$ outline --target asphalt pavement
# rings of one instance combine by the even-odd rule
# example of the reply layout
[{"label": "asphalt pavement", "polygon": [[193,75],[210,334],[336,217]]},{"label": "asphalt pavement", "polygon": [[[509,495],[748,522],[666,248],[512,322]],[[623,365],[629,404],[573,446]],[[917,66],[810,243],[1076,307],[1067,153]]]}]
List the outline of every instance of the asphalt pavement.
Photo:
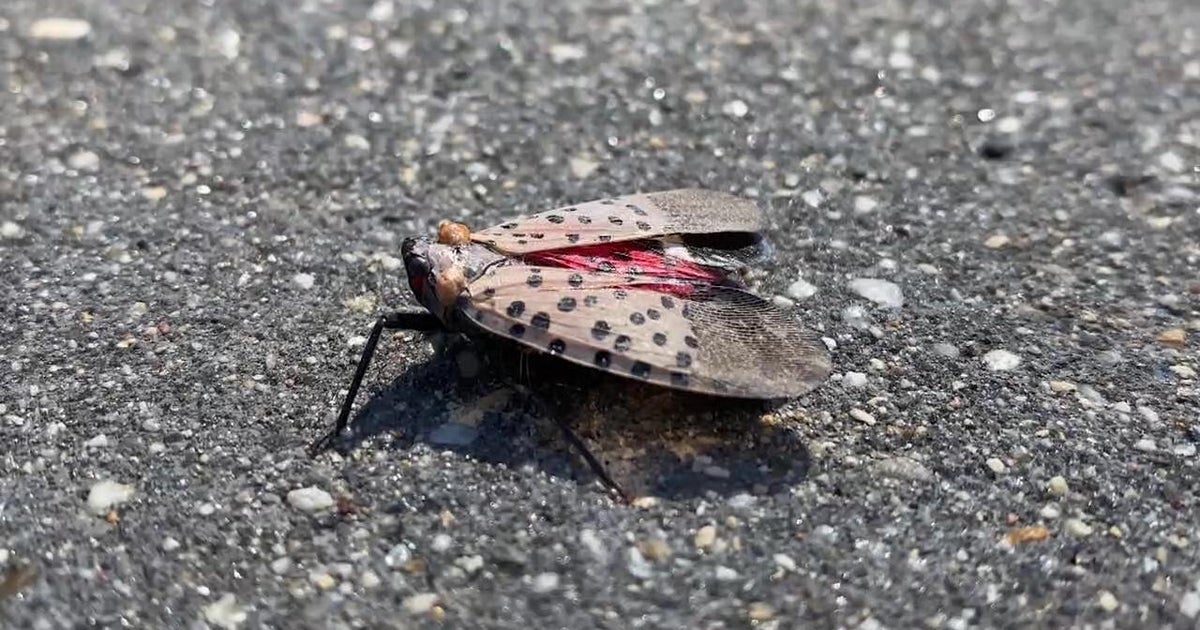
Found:
[{"label": "asphalt pavement", "polygon": [[[669,2],[134,0],[7,0],[0,8],[0,617],[3,628],[786,628],[1197,627],[1200,622],[1200,352],[1200,5],[1192,0]],[[612,195],[683,187],[705,187],[753,198],[768,214],[777,257],[754,274],[755,289],[793,311],[831,346],[835,375],[815,393],[781,405],[727,404],[638,387],[450,335],[387,334],[341,450],[309,459],[303,448],[329,428],[375,315],[413,302],[399,258],[400,241],[451,217],[482,228],[518,214]],[[554,419],[568,419],[619,479],[643,497],[633,507],[616,502],[560,438]]]}]

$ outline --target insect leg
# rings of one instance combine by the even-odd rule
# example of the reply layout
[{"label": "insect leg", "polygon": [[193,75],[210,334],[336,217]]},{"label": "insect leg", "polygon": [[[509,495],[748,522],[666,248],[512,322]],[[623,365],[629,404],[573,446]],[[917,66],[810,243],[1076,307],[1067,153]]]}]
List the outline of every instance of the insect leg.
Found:
[{"label": "insect leg", "polygon": [[377,320],[368,337],[354,375],[333,429],[328,433],[310,445],[307,452],[311,456],[315,456],[330,448],[348,424],[350,413],[367,368],[375,352],[380,337],[384,329],[397,330],[431,331],[442,328],[441,322],[429,311],[413,309],[393,312],[382,316]]},{"label": "insect leg", "polygon": [[625,503],[632,503],[632,497],[610,476],[605,468],[570,427],[567,421],[562,418],[557,414],[553,414],[555,420],[569,444],[580,453],[593,471],[607,487],[616,491]]}]

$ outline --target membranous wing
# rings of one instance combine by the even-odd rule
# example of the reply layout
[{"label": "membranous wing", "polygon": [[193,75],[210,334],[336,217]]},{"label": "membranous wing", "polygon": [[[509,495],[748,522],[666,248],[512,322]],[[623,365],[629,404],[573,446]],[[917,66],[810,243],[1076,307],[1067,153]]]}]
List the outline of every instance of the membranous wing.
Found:
[{"label": "membranous wing", "polygon": [[684,390],[724,396],[767,399],[799,396],[809,391],[828,377],[831,367],[827,349],[793,317],[770,302],[737,288],[664,281],[630,275],[513,264],[491,268],[469,284],[469,295],[460,299],[460,312],[477,326],[536,349],[584,365],[626,377]]},{"label": "membranous wing", "polygon": [[513,255],[584,245],[591,245],[644,239],[673,234],[756,233],[766,228],[764,215],[754,202],[725,193],[699,189],[676,190],[629,195],[583,203],[516,218],[500,225],[472,233],[471,239],[501,252]]}]

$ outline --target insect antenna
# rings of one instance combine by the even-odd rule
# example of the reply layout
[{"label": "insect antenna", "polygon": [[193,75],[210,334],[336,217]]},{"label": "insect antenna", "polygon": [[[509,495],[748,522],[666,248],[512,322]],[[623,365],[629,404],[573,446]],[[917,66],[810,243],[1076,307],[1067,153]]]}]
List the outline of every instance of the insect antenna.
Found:
[{"label": "insect antenna", "polygon": [[439,319],[430,312],[422,309],[410,309],[389,313],[378,318],[369,335],[359,360],[347,394],[343,401],[337,420],[331,431],[311,444],[307,449],[310,457],[314,457],[333,446],[337,439],[348,425],[350,413],[368,366],[372,359],[383,331],[390,330],[435,331],[443,328]]}]

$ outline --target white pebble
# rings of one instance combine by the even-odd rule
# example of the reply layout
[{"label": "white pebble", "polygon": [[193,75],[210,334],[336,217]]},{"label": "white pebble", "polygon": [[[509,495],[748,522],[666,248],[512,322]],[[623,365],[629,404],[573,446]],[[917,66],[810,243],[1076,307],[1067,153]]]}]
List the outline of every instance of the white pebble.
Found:
[{"label": "white pebble", "polygon": [[1063,496],[1067,494],[1069,490],[1068,484],[1064,477],[1060,476],[1054,476],[1049,480],[1047,488],[1050,494],[1057,496]]},{"label": "white pebble", "polygon": [[93,449],[105,448],[109,446],[109,442],[105,434],[98,434],[84,443],[84,448]]},{"label": "white pebble", "polygon": [[797,565],[794,559],[787,555],[778,553],[773,555],[773,559],[777,566],[786,571],[793,572],[797,570]]},{"label": "white pebble", "polygon": [[435,593],[423,593],[407,597],[403,600],[402,605],[407,612],[414,615],[427,613],[431,608],[439,602],[439,596]]},{"label": "white pebble", "polygon": [[1007,467],[999,458],[991,457],[986,460],[986,464],[991,471],[996,474],[1002,474],[1007,472]]},{"label": "white pebble", "polygon": [[282,575],[287,573],[292,569],[293,561],[288,557],[284,556],[279,558],[278,558],[270,563],[270,568],[273,573],[277,575]]},{"label": "white pebble", "polygon": [[381,584],[381,580],[377,573],[367,568],[360,576],[359,581],[360,586],[365,589],[373,589],[377,587]]},{"label": "white pebble", "polygon": [[293,281],[296,285],[305,290],[312,289],[315,283],[315,278],[312,274],[304,273],[300,273],[293,276]]},{"label": "white pebble", "polygon": [[1161,166],[1169,171],[1176,173],[1182,173],[1187,167],[1185,161],[1176,153],[1172,151],[1168,151],[1160,155],[1159,162]]},{"label": "white pebble", "polygon": [[603,563],[607,561],[609,553],[603,542],[600,539],[595,530],[584,528],[579,535],[579,541],[582,546],[596,562]]},{"label": "white pebble", "polygon": [[737,571],[731,568],[723,566],[718,566],[715,570],[714,576],[717,581],[732,581],[738,579],[739,575]]},{"label": "white pebble", "polygon": [[235,595],[231,593],[226,593],[220,599],[205,606],[203,610],[204,617],[207,622],[224,630],[234,630],[247,620],[247,613],[237,602]]},{"label": "white pebble", "polygon": [[789,285],[785,291],[787,296],[795,300],[804,300],[810,298],[818,292],[818,288],[802,279],[799,279]]},{"label": "white pebble", "polygon": [[37,40],[72,41],[86,38],[92,31],[92,27],[89,22],[81,19],[58,17],[40,19],[33,22],[30,27],[29,32],[30,37]]},{"label": "white pebble", "polygon": [[787,297],[777,295],[772,297],[772,301],[775,305],[785,309],[795,307],[795,302],[791,299]]},{"label": "white pebble", "polygon": [[1195,455],[1197,451],[1197,446],[1193,443],[1188,442],[1176,444],[1171,451],[1177,456],[1184,457],[1191,457]]},{"label": "white pebble", "polygon": [[1105,590],[1100,592],[1097,601],[1100,608],[1107,612],[1113,612],[1119,607],[1119,603],[1115,596],[1109,591]]},{"label": "white pebble", "polygon": [[71,169],[79,171],[94,171],[98,169],[100,165],[100,157],[95,153],[88,150],[81,150],[68,157],[67,164]]},{"label": "white pebble", "polygon": [[436,552],[441,553],[449,550],[453,545],[453,541],[452,537],[444,533],[440,533],[435,535],[431,543],[431,549]]},{"label": "white pebble", "polygon": [[896,50],[891,53],[888,58],[888,65],[894,69],[899,70],[904,70],[911,69],[915,64],[914,58],[907,52],[900,50]]},{"label": "white pebble", "polygon": [[365,151],[370,150],[371,146],[370,142],[363,136],[355,134],[349,134],[344,139],[344,143],[346,147],[354,150]]},{"label": "white pebble", "polygon": [[818,208],[824,200],[824,195],[819,189],[812,189],[802,193],[801,198],[809,207]]},{"label": "white pebble", "polygon": [[107,480],[95,483],[90,489],[87,499],[87,505],[90,512],[95,515],[100,516],[105,514],[113,508],[130,500],[135,494],[135,488],[130,485],[123,484]]},{"label": "white pebble", "polygon": [[11,239],[16,239],[24,235],[24,230],[21,225],[12,221],[4,221],[0,226],[0,238]]},{"label": "white pebble", "polygon": [[1040,509],[1039,514],[1042,518],[1049,520],[1057,520],[1061,515],[1061,511],[1055,503],[1048,503]]},{"label": "white pebble", "polygon": [[1080,519],[1072,518],[1065,521],[1065,526],[1067,533],[1076,538],[1084,538],[1090,536],[1094,531],[1092,527]]},{"label": "white pebble", "polygon": [[849,413],[852,418],[867,425],[874,425],[876,422],[876,418],[870,413],[859,408],[852,408]]},{"label": "white pebble", "polygon": [[549,49],[551,59],[554,64],[561,64],[572,61],[577,61],[586,58],[587,54],[586,48],[578,44],[560,43],[552,45]]},{"label": "white pebble", "polygon": [[1194,619],[1200,614],[1200,591],[1190,591],[1182,596],[1180,600],[1180,612],[1186,617]]},{"label": "white pebble", "polygon": [[455,560],[455,565],[462,569],[466,573],[469,575],[478,572],[483,566],[484,562],[482,556],[478,555],[471,555],[467,556],[462,556]]},{"label": "white pebble", "polygon": [[861,388],[867,386],[868,382],[867,374],[860,372],[846,372],[842,380],[843,385],[850,388]]},{"label": "white pebble", "polygon": [[161,545],[161,549],[165,552],[173,552],[181,547],[181,543],[177,540],[171,537],[167,537],[162,541]]},{"label": "white pebble", "polygon": [[900,308],[904,302],[904,298],[901,288],[896,284],[890,281],[872,278],[856,278],[849,283],[850,290],[862,297],[882,306],[890,308]]},{"label": "white pebble", "polygon": [[854,212],[859,215],[863,215],[873,212],[878,206],[878,202],[875,198],[867,196],[856,196],[854,199]]},{"label": "white pebble", "polygon": [[743,101],[739,99],[735,99],[724,104],[721,111],[727,116],[740,119],[747,115],[749,111],[749,106]]},{"label": "white pebble", "polygon": [[981,358],[991,371],[1006,371],[1016,368],[1021,362],[1021,357],[1007,350],[999,349],[990,351]]},{"label": "white pebble", "polygon": [[551,592],[557,589],[559,585],[560,579],[558,574],[551,572],[545,572],[536,576],[532,581],[531,589],[534,593],[543,594]]},{"label": "white pebble", "polygon": [[1158,449],[1154,440],[1150,438],[1144,438],[1137,441],[1134,445],[1135,449],[1146,452],[1151,452]]},{"label": "white pebble", "polygon": [[313,487],[307,487],[289,491],[287,495],[287,501],[293,507],[302,511],[311,513],[318,512],[330,509],[334,504],[334,500],[331,494],[319,488]]},{"label": "white pebble", "polygon": [[600,164],[586,156],[578,156],[570,159],[569,164],[570,170],[573,176],[580,179],[584,179],[590,177],[598,168]]}]

